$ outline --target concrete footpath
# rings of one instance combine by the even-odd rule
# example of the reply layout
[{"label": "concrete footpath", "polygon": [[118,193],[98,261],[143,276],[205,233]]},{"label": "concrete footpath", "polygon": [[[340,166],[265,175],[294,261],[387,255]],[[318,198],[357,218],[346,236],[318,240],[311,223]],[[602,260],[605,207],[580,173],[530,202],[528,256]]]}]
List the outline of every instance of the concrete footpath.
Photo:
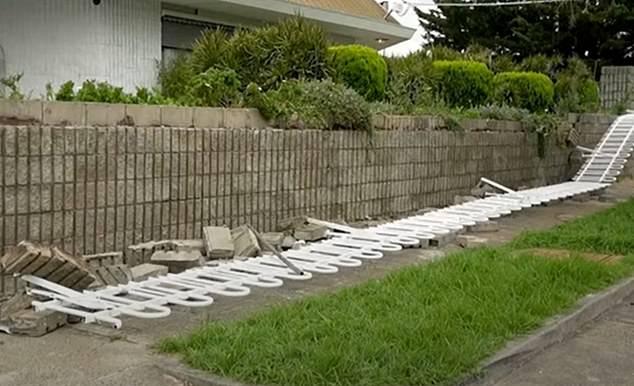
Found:
[{"label": "concrete footpath", "polygon": [[[310,294],[331,291],[383,276],[402,267],[425,263],[456,247],[448,246],[444,251],[435,249],[410,249],[388,255],[383,259],[369,262],[358,268],[344,270],[334,275],[319,275],[307,282],[289,282],[280,288],[265,290],[254,290],[251,295],[241,298],[218,298],[212,307],[196,310],[177,307],[169,318],[154,320],[124,318],[122,330],[113,330],[104,326],[78,324],[66,327],[40,338],[30,338],[0,334],[0,386],[42,386],[46,385],[69,386],[177,386],[185,383],[163,374],[155,366],[158,357],[153,347],[159,339],[186,332],[210,320],[223,320],[240,318],[273,304],[285,303]],[[628,323],[634,323],[634,306],[628,316],[612,316],[580,336],[588,335],[587,342],[570,341],[571,347],[559,352],[559,345],[543,355],[554,355],[540,365],[541,356],[511,376],[525,377],[526,381],[505,380],[499,385],[634,385],[634,370],[626,367],[634,356],[634,329],[630,332]],[[605,209],[615,204],[593,200],[585,202],[569,201],[546,207],[535,207],[499,220],[501,231],[479,234],[495,244],[510,240],[524,230],[548,228],[569,220]],[[549,368],[562,373],[570,367],[570,376],[578,375],[578,379],[558,382],[543,378],[544,382],[531,376]],[[627,197],[634,194],[634,181],[628,181],[613,188],[616,197]],[[611,368],[621,376],[612,383],[607,383],[606,373]],[[598,359],[594,367],[579,360],[596,354]],[[564,354],[569,353],[579,359],[563,362]],[[632,382],[616,382],[631,376]],[[609,315],[627,315],[622,310]],[[598,379],[596,383],[580,383],[593,379]],[[603,372],[597,373],[602,366]],[[599,358],[601,352],[606,354]]]},{"label": "concrete footpath", "polygon": [[495,386],[621,386],[634,385],[634,316],[634,295],[611,311],[597,321],[586,327],[577,335],[570,340],[551,347],[528,362],[495,384]]}]

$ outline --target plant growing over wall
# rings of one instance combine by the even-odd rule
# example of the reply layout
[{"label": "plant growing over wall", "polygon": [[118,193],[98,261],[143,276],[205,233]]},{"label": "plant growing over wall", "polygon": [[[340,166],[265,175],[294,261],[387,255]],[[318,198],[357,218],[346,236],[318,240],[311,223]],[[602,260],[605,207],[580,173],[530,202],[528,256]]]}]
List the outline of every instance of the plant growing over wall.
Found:
[{"label": "plant growing over wall", "polygon": [[430,105],[434,103],[432,70],[432,61],[426,53],[419,51],[403,57],[394,57],[385,59],[388,65],[388,77],[386,93],[386,101],[399,109],[397,110],[403,113],[411,112],[417,106],[426,105]]},{"label": "plant growing over wall", "polygon": [[493,100],[500,104],[506,104],[514,107],[523,108],[533,112],[544,112],[552,107],[554,99],[554,87],[552,82],[546,75],[533,72],[503,72],[496,75],[493,80]]},{"label": "plant growing over wall", "polygon": [[468,107],[482,105],[489,99],[493,75],[486,65],[480,62],[457,60],[459,61],[436,61],[432,63],[434,80],[434,86],[437,94],[447,105],[452,106]]},{"label": "plant growing over wall", "polygon": [[334,46],[329,48],[329,62],[333,69],[334,79],[343,83],[356,91],[370,101],[378,100],[383,98],[385,93],[388,70],[386,62],[377,51],[369,47],[358,45],[343,45],[341,46]]},{"label": "plant growing over wall", "polygon": [[263,93],[254,83],[247,86],[246,99],[250,105],[259,109],[266,118],[275,120],[279,126],[289,128],[320,129],[331,130],[338,129],[371,131],[371,112],[368,104],[363,97],[353,90],[329,80],[317,81],[304,81],[292,80],[282,83],[278,89]]}]

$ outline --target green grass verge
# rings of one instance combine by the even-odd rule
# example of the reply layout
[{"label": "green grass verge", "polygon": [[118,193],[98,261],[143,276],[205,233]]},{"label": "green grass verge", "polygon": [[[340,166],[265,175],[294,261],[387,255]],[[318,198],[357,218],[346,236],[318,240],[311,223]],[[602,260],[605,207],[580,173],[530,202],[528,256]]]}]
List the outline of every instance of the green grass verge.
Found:
[{"label": "green grass verge", "polygon": [[[609,266],[576,258],[565,260],[552,260],[513,252],[517,246],[567,246],[568,240],[581,239],[593,234],[589,227],[598,226],[606,235],[634,224],[634,201],[608,211],[544,232],[531,232],[509,246],[465,251],[426,266],[403,269],[384,278],[330,294],[316,296],[258,313],[244,320],[211,323],[188,336],[164,340],[160,345],[161,351],[181,354],[187,364],[216,374],[255,384],[304,385],[424,385],[448,384],[474,371],[480,361],[492,354],[511,338],[535,329],[549,317],[570,308],[582,296],[605,287],[630,274],[634,266],[634,259],[628,257],[618,264]],[[589,249],[596,251],[634,252],[620,237],[615,237]]]},{"label": "green grass verge", "polygon": [[634,253],[634,200],[630,200],[604,211],[571,221],[546,231],[538,231],[526,232],[514,240],[510,245],[516,248],[538,247],[567,249],[575,251],[582,251],[625,255]]}]

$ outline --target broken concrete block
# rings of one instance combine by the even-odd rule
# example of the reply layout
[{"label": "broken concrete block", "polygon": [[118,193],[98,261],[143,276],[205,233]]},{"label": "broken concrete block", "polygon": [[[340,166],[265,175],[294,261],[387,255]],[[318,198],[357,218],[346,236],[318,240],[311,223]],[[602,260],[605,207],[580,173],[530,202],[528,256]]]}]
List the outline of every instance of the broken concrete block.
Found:
[{"label": "broken concrete block", "polygon": [[458,195],[454,196],[454,204],[457,205],[458,205],[470,202],[477,200],[477,198],[473,196],[465,196]]},{"label": "broken concrete block", "polygon": [[147,279],[151,277],[156,277],[160,276],[167,275],[168,271],[168,267],[166,266],[146,263],[131,268],[132,281],[142,281]]},{"label": "broken concrete block", "polygon": [[261,234],[262,239],[272,246],[279,250],[282,246],[285,237],[284,233],[278,232],[267,232],[269,233],[265,233]]},{"label": "broken concrete block", "polygon": [[77,290],[82,290],[95,280],[94,276],[87,270],[87,266],[83,260],[54,247],[51,248],[37,245],[22,241],[19,245],[7,253],[0,261],[6,273],[15,274],[30,274],[61,285]]},{"label": "broken concrete block", "polygon": [[25,310],[15,314],[1,324],[13,334],[25,335],[33,337],[37,337],[42,336],[63,326],[67,323],[67,316],[62,313],[48,310],[37,312],[33,310]]},{"label": "broken concrete block", "polygon": [[480,237],[468,235],[459,235],[456,239],[459,245],[465,248],[475,248],[485,246],[488,244],[488,240]]},{"label": "broken concrete block", "polygon": [[229,228],[225,227],[219,227],[210,226],[206,227],[203,227],[203,235],[205,247],[207,251],[207,257],[210,259],[228,259],[233,257],[235,252],[234,242]]},{"label": "broken concrete block", "polygon": [[295,250],[299,250],[300,249],[307,244],[306,243],[306,242],[302,240],[299,240],[295,242],[291,248],[291,249]]},{"label": "broken concrete block", "polygon": [[104,253],[89,255],[84,255],[83,259],[89,267],[93,268],[97,268],[103,266],[115,265],[119,265],[124,263],[123,254],[122,252],[108,252]]},{"label": "broken concrete block", "polygon": [[327,237],[328,228],[324,226],[315,224],[306,224],[299,227],[294,230],[294,237],[299,240],[310,241],[315,241],[323,239]]},{"label": "broken concrete block", "polygon": [[495,232],[499,231],[499,223],[495,221],[487,221],[489,222],[479,223],[474,226],[469,228],[469,231],[476,233]]},{"label": "broken concrete block", "polygon": [[431,212],[437,211],[438,209],[439,208],[432,207],[429,207],[421,209],[416,212],[416,215],[421,216]]},{"label": "broken concrete block", "polygon": [[497,192],[497,190],[491,186],[483,183],[480,183],[479,185],[472,189],[471,188],[470,195],[479,198],[483,198],[490,194],[498,193]]},{"label": "broken concrete block", "polygon": [[204,250],[205,246],[203,240],[194,239],[192,240],[170,240],[152,241],[138,244],[127,247],[131,250],[135,252],[147,250],[149,251],[154,250],[170,250],[185,251],[196,250],[200,251]]},{"label": "broken concrete block", "polygon": [[261,252],[261,248],[254,233],[245,225],[238,227],[231,230],[231,234],[233,239],[235,249],[234,254],[234,258],[242,259],[256,256]]},{"label": "broken concrete block", "polygon": [[293,237],[289,235],[285,235],[283,239],[281,245],[282,249],[290,249],[295,245],[296,241],[297,240]]},{"label": "broken concrete block", "polygon": [[130,269],[127,265],[123,264],[118,264],[116,265],[102,266],[94,269],[94,273],[97,278],[102,284],[106,285],[110,285],[127,284],[132,278],[132,274]]},{"label": "broken concrete block", "polygon": [[33,298],[22,291],[14,295],[5,301],[0,302],[0,320],[6,319],[10,316],[16,313],[24,310],[30,307]]},{"label": "broken concrete block", "polygon": [[281,232],[291,231],[307,223],[307,216],[296,216],[298,217],[293,217],[281,220],[278,224],[277,230]]},{"label": "broken concrete block", "polygon": [[203,264],[204,260],[200,251],[156,251],[151,258],[151,262],[162,265],[167,266],[170,273],[177,273],[182,272],[188,269],[200,266]]}]

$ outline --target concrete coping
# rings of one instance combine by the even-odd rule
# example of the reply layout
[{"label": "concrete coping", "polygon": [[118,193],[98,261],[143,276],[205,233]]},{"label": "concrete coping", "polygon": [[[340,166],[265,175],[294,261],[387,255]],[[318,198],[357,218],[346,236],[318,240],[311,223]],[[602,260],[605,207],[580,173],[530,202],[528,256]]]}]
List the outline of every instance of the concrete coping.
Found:
[{"label": "concrete coping", "polygon": [[[255,108],[223,108],[152,105],[117,104],[81,102],[37,101],[38,100],[18,101],[0,99],[0,124],[35,124],[73,126],[121,126],[199,128],[262,129],[273,126]],[[421,116],[376,114],[372,118],[374,127],[380,130],[401,130],[412,131],[443,130],[447,128],[446,122],[439,116]],[[467,131],[523,132],[525,128],[521,122],[515,121],[480,119],[468,119],[461,122],[462,128]],[[611,117],[594,114],[588,114],[577,117],[580,122],[610,121]]]}]

